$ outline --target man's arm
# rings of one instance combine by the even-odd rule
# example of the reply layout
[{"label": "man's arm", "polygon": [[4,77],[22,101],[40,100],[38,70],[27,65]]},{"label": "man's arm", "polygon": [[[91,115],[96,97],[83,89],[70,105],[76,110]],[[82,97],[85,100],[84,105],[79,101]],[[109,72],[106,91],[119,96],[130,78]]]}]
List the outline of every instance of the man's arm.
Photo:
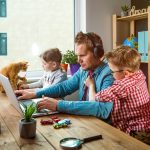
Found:
[{"label": "man's arm", "polygon": [[112,109],[113,103],[109,102],[100,102],[84,101],[67,101],[59,100],[57,104],[57,109],[59,112],[63,112],[71,114],[80,115],[86,115],[95,116],[102,119],[106,119],[108,118],[110,113]]}]

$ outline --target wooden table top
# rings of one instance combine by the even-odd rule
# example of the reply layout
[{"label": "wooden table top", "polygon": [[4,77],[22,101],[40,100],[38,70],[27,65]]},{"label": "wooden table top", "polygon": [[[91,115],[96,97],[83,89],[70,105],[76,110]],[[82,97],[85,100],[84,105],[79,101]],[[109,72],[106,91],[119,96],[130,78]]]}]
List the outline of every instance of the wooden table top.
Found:
[{"label": "wooden table top", "polygon": [[[59,142],[62,138],[71,137],[81,138],[89,137],[95,135],[101,134],[103,137],[103,139],[90,142],[83,144],[81,149],[86,150],[150,150],[150,146],[147,145],[133,138],[113,127],[94,117],[85,116],[81,116],[61,114],[57,114],[58,118],[62,119],[67,118],[71,119],[72,124],[67,128],[54,129],[52,125],[42,126],[40,123],[41,118],[37,118],[37,124],[36,137],[33,139],[26,139],[20,138],[19,131],[19,120],[22,118],[20,114],[9,102],[7,98],[4,94],[0,94],[0,120],[1,124],[0,145],[0,149],[4,150],[6,149],[17,150],[21,149],[22,150],[55,150],[62,149],[59,144]],[[45,117],[41,117],[44,119],[49,119],[49,115]]]}]

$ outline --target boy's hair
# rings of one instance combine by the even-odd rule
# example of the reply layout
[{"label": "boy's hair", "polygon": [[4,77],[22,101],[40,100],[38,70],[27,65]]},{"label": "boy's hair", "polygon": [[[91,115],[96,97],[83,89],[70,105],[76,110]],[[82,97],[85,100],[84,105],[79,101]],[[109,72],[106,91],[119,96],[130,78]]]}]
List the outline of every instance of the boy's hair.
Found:
[{"label": "boy's hair", "polygon": [[134,72],[138,70],[140,66],[141,61],[141,57],[137,50],[133,48],[131,48],[127,46],[121,46],[121,47],[111,51],[105,54],[105,56],[108,61],[109,62],[116,66],[120,69],[124,69],[125,68],[132,72]]},{"label": "boy's hair", "polygon": [[93,32],[86,33],[80,32],[76,35],[75,39],[75,43],[78,44],[85,44],[88,50],[92,51],[97,58],[99,58],[103,57],[104,53],[103,43],[101,37],[95,33]]},{"label": "boy's hair", "polygon": [[42,53],[40,56],[43,60],[47,62],[52,61],[56,62],[61,63],[62,55],[59,49],[57,48],[51,48],[53,49],[49,49]]}]

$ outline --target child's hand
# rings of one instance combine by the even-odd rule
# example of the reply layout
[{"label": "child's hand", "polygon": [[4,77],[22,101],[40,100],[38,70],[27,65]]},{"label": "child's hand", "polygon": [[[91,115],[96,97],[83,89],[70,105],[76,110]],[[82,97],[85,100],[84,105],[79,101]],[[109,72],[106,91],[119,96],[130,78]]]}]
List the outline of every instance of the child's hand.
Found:
[{"label": "child's hand", "polygon": [[95,84],[94,83],[94,79],[89,76],[88,76],[84,83],[85,83],[86,86],[91,87],[89,86],[94,86]]},{"label": "child's hand", "polygon": [[19,86],[19,90],[24,89],[28,89],[29,87],[27,84],[23,84]]}]

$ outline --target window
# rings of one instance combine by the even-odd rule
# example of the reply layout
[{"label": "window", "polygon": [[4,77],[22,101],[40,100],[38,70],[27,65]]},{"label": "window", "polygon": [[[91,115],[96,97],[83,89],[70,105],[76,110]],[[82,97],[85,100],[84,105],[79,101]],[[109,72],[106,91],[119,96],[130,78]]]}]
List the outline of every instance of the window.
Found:
[{"label": "window", "polygon": [[0,0],[0,17],[6,17],[6,0]]},{"label": "window", "polygon": [[7,33],[0,33],[0,55],[7,55]]},{"label": "window", "polygon": [[0,56],[1,61],[0,68],[10,63],[25,60],[29,62],[29,66],[28,71],[37,70],[43,70],[39,56],[42,52],[50,48],[54,48],[56,47],[60,49],[64,53],[67,49],[74,50],[74,0],[47,0],[49,1],[43,0],[30,0],[30,2],[25,0],[13,0],[13,2],[8,5],[7,8],[8,14],[7,12],[8,17],[3,20],[0,19],[0,32],[6,32],[8,36],[7,39],[8,40],[7,47],[7,57]]}]

